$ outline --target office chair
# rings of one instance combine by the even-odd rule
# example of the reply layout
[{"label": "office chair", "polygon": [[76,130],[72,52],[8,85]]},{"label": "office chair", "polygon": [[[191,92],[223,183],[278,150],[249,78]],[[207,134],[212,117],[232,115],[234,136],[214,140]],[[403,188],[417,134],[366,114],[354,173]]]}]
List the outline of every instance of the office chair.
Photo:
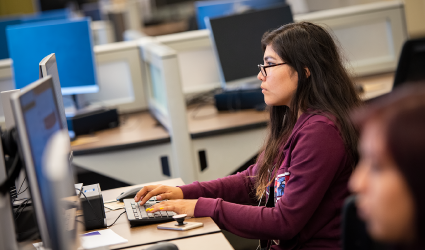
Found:
[{"label": "office chair", "polygon": [[[417,39],[407,40],[404,44],[401,52],[396,71],[393,86],[393,90],[405,84],[421,84],[425,83],[425,38],[419,38]],[[365,101],[366,105],[382,98],[389,94],[385,94]]]},{"label": "office chair", "polygon": [[406,82],[412,82],[425,81],[425,38],[418,38],[409,40],[404,43],[398,64],[395,76],[393,88],[394,89]]},{"label": "office chair", "polygon": [[342,217],[342,250],[379,250],[388,249],[388,246],[374,241],[371,239],[366,230],[366,226],[364,222],[358,217],[355,202],[356,197],[353,195],[346,199],[343,206]]}]

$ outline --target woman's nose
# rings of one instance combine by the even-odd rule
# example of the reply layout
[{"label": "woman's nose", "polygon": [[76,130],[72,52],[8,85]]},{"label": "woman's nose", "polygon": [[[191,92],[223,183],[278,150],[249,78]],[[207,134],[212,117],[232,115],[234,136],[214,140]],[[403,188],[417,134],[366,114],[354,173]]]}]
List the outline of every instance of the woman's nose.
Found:
[{"label": "woman's nose", "polygon": [[354,171],[349,181],[348,186],[350,191],[357,194],[362,193],[366,190],[368,172],[367,167],[362,164],[359,164]]},{"label": "woman's nose", "polygon": [[261,72],[262,71],[260,71],[257,76],[257,78],[261,81],[265,81],[265,78]]}]

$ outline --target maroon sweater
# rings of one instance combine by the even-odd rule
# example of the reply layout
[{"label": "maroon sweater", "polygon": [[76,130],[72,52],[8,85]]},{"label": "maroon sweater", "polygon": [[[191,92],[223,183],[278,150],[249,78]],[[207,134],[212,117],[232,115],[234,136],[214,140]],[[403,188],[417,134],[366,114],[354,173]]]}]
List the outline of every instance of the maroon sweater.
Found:
[{"label": "maroon sweater", "polygon": [[347,184],[351,171],[351,164],[342,139],[338,129],[332,121],[324,116],[304,113],[299,118],[288,140],[283,149],[284,159],[282,165],[275,168],[277,175],[272,186],[274,190],[274,207],[257,206],[258,201],[255,197],[255,185],[256,165],[252,165],[246,170],[237,174],[211,181],[201,183],[197,182],[187,185],[181,186],[185,199],[199,199],[196,205],[194,213],[195,217],[211,217],[220,227],[245,238],[274,240],[279,243],[272,249],[340,249],[340,219],[341,209],[344,199],[349,195]]}]

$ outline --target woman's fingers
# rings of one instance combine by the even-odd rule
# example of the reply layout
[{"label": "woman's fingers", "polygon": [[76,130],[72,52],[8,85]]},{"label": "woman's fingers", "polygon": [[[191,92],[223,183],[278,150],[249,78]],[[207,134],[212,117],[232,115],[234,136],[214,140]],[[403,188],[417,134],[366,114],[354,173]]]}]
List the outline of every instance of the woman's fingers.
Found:
[{"label": "woman's fingers", "polygon": [[172,205],[159,205],[158,203],[158,206],[152,207],[147,209],[146,211],[152,213],[159,211],[172,211],[177,213],[179,212],[175,211],[176,209],[176,207]]},{"label": "woman's fingers", "polygon": [[148,192],[152,189],[152,186],[144,186],[136,195],[134,198],[134,199],[137,203],[140,199],[142,197]]},{"label": "woman's fingers", "polygon": [[148,200],[154,196],[161,194],[162,194],[167,191],[167,186],[160,185],[151,190],[142,197],[141,198],[140,204],[142,205],[146,203]]},{"label": "woman's fingers", "polygon": [[136,195],[134,199],[137,202],[147,197],[148,197],[144,203],[143,201],[143,204],[153,196],[157,194],[152,194],[156,192],[155,190],[162,186],[160,185],[150,185],[142,188]]},{"label": "woman's fingers", "polygon": [[172,211],[178,214],[187,214],[189,218],[194,216],[194,211],[197,201],[198,200],[168,200],[154,205],[150,208],[145,211],[153,213],[159,211]]},{"label": "woman's fingers", "polygon": [[178,187],[167,186],[163,185],[149,185],[151,186],[146,186],[141,189],[136,195],[134,199],[137,203],[139,200],[141,205],[145,204],[148,200],[154,196],[156,196],[157,200],[176,199],[181,199],[183,198],[183,194],[182,190]]}]

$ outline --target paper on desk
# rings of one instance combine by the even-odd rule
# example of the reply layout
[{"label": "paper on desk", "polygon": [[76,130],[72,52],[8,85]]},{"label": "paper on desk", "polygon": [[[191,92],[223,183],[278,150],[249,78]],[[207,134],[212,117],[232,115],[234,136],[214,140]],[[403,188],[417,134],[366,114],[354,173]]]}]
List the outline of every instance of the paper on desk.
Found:
[{"label": "paper on desk", "polygon": [[90,249],[105,246],[119,244],[128,242],[128,240],[120,236],[110,229],[104,229],[106,230],[101,230],[88,233],[81,236],[81,243],[83,248],[86,249]]},{"label": "paper on desk", "polygon": [[77,146],[86,144],[96,142],[100,140],[98,137],[94,136],[80,136],[79,138],[71,142],[71,146]]},{"label": "paper on desk", "polygon": [[123,202],[115,201],[117,200],[110,202],[106,202],[104,203],[104,207],[105,207],[111,210],[117,210],[121,209],[125,207],[125,204]]}]

